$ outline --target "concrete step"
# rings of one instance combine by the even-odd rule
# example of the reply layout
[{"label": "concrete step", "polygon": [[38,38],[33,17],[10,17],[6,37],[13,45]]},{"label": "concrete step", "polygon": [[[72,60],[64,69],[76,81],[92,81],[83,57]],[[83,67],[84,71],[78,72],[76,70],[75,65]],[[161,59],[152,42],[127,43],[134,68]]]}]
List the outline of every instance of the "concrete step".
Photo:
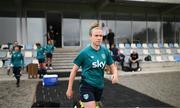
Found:
[{"label": "concrete step", "polygon": [[77,55],[79,53],[75,52],[71,52],[73,53],[69,52],[54,52],[53,55]]},{"label": "concrete step", "polygon": [[58,54],[60,55],[56,54],[58,55],[53,55],[53,58],[75,58],[77,56],[75,55],[66,55]]},{"label": "concrete step", "polygon": [[74,60],[74,58],[53,58],[52,60],[54,61],[61,60]]},{"label": "concrete step", "polygon": [[[71,72],[72,68],[70,69],[58,69],[54,70],[56,69],[51,70],[47,70],[48,73],[57,72]],[[81,69],[77,70],[80,72],[83,70]]]},{"label": "concrete step", "polygon": [[55,63],[54,62],[53,67],[56,66],[73,66],[73,63],[71,62],[67,63],[63,62],[64,63]]},{"label": "concrete step", "polygon": [[[49,75],[53,74],[57,74],[59,78],[65,77],[69,77],[70,75],[70,70],[69,72],[65,71],[48,71],[47,74]],[[81,71],[78,71],[76,75],[77,76],[81,76]]]},{"label": "concrete step", "polygon": [[57,63],[59,64],[64,63],[73,63],[73,61],[71,60],[55,60],[51,62],[54,64]]}]

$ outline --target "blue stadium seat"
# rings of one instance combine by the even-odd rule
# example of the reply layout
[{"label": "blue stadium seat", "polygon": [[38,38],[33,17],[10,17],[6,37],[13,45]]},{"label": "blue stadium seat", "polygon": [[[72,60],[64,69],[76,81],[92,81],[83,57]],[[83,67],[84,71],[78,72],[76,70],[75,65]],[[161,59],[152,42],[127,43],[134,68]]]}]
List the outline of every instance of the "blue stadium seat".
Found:
[{"label": "blue stadium seat", "polygon": [[125,48],[131,48],[131,45],[126,43],[125,46]]},{"label": "blue stadium seat", "polygon": [[175,61],[180,62],[180,55],[174,55],[174,57]]},{"label": "blue stadium seat", "polygon": [[151,43],[149,43],[148,46],[148,48],[153,48],[153,44]]},{"label": "blue stadium seat", "polygon": [[173,43],[169,43],[169,47],[172,48],[174,47]]},{"label": "blue stadium seat", "polygon": [[161,42],[159,45],[160,48],[163,48],[164,46]]},{"label": "blue stadium seat", "polygon": [[142,48],[142,46],[139,42],[136,46],[138,48]]}]

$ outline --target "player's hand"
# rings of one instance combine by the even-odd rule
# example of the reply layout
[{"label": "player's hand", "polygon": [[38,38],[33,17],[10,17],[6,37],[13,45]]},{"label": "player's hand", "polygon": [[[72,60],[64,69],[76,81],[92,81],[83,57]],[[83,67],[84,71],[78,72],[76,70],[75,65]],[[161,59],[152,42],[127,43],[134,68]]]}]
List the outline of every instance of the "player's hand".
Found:
[{"label": "player's hand", "polygon": [[113,74],[112,77],[112,84],[114,84],[118,83],[118,75],[117,74]]},{"label": "player's hand", "polygon": [[73,90],[72,89],[68,89],[66,92],[66,95],[68,99],[72,99],[73,95]]}]

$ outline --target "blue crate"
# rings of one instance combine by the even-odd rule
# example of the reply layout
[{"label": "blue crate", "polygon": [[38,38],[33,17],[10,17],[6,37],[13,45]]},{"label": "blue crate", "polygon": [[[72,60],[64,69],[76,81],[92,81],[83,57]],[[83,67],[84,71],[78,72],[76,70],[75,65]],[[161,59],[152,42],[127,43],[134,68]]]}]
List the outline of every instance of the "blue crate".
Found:
[{"label": "blue crate", "polygon": [[58,79],[58,75],[54,74],[52,75],[44,75],[43,77],[43,81],[42,82],[43,86],[53,86],[57,84]]}]

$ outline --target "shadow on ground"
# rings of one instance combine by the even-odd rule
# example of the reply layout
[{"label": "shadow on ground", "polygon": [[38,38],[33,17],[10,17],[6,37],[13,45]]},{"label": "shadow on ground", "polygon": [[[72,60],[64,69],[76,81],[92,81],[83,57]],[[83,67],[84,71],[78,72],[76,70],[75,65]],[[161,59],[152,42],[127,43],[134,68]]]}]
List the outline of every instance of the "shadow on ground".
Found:
[{"label": "shadow on ground", "polygon": [[[118,84],[114,85],[111,84],[111,81],[107,80],[105,80],[105,87],[102,99],[103,108],[118,107],[118,108],[121,107],[174,107],[166,103],[164,103],[158,100],[153,98],[134,90]],[[68,107],[72,108],[74,101],[77,100],[78,95],[77,97],[79,82],[81,81],[76,80],[74,83],[74,92],[75,96],[73,100],[69,100],[67,99],[65,94],[66,92],[68,81],[58,81],[58,85],[57,86],[45,87],[42,86],[42,82],[39,82],[38,86],[37,84],[36,95],[36,101],[32,106],[32,108],[45,107]]]}]

